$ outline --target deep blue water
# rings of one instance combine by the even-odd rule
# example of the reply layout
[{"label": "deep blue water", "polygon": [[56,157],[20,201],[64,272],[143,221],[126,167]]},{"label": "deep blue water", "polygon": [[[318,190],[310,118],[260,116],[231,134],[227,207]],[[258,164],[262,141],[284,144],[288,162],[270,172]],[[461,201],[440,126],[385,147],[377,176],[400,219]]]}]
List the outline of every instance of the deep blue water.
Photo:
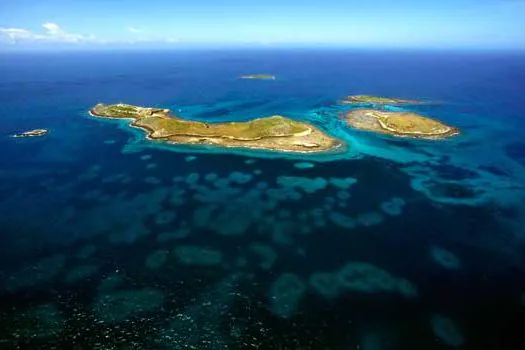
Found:
[{"label": "deep blue water", "polygon": [[[171,349],[516,349],[525,348],[523,335],[525,298],[525,116],[525,56],[511,53],[316,51],[253,51],[218,51],[66,53],[13,53],[0,55],[0,249],[0,348]],[[311,122],[348,143],[345,154],[315,157],[162,145],[143,140],[143,133],[118,122],[91,118],[86,111],[98,102],[162,106],[185,118],[212,121],[235,120],[278,114]],[[460,136],[443,142],[399,139],[348,129],[340,118],[346,108],[336,102],[350,94],[368,94],[435,101],[430,104],[403,108],[432,116],[461,129]],[[32,139],[13,139],[9,135],[34,128],[49,128],[49,135]],[[236,77],[253,73],[276,74],[276,81],[245,81]]]}]

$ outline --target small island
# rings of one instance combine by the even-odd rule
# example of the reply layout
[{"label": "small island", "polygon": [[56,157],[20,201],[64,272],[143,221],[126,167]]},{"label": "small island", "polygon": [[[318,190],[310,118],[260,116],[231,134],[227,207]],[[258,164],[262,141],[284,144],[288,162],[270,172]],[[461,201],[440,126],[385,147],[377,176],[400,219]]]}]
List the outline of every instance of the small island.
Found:
[{"label": "small island", "polygon": [[184,119],[171,115],[169,109],[149,108],[119,103],[110,105],[98,104],[89,111],[91,115],[99,117],[131,120],[130,126],[146,130],[148,139],[165,141],[173,144],[196,145],[210,145],[228,148],[243,148],[302,153],[315,153],[333,151],[344,146],[342,142],[328,135],[313,125],[279,116],[259,118],[244,122],[209,123]]},{"label": "small island", "polygon": [[17,138],[37,137],[46,135],[48,132],[48,130],[44,129],[34,129],[36,130],[31,130],[16,134],[12,135],[12,137]]},{"label": "small island", "polygon": [[341,103],[346,104],[360,104],[383,105],[400,105],[417,104],[421,104],[421,101],[404,99],[394,98],[381,97],[366,95],[351,95],[353,96],[348,96],[341,100]]},{"label": "small island", "polygon": [[240,78],[241,79],[263,80],[275,80],[276,78],[276,76],[275,75],[263,74],[252,74],[250,75],[241,75]]},{"label": "small island", "polygon": [[434,140],[447,138],[459,134],[459,129],[448,126],[439,121],[411,112],[389,112],[380,110],[368,109],[360,109],[351,111],[346,114],[346,120],[349,125],[357,129],[377,132],[399,137],[408,137]]}]

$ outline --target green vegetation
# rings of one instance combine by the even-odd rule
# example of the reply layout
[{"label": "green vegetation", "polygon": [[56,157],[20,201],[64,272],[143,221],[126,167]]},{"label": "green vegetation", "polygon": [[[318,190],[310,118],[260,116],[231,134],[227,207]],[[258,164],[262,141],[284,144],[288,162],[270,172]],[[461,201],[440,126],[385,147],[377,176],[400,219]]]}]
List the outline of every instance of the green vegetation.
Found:
[{"label": "green vegetation", "polygon": [[116,116],[129,117],[134,117],[137,113],[137,108],[134,106],[122,104],[116,104],[118,105],[113,105],[108,107],[108,113],[110,113]]},{"label": "green vegetation", "polygon": [[138,120],[137,125],[147,127],[153,130],[162,130],[162,137],[178,135],[209,137],[227,137],[242,140],[257,140],[266,137],[275,137],[292,136],[297,133],[308,132],[309,128],[303,124],[277,116],[269,117],[246,122],[236,123],[232,122],[228,123],[204,123],[184,120],[173,118],[164,118],[156,116]]},{"label": "green vegetation", "polygon": [[459,129],[448,126],[441,122],[412,112],[389,112],[371,109],[360,109],[349,112],[346,116],[347,122],[352,126],[358,129],[373,131],[388,134],[395,136],[419,138],[432,139],[440,139],[445,138],[459,134]]},{"label": "green vegetation", "polygon": [[106,105],[98,103],[91,111],[92,115],[102,117],[132,119],[131,125],[145,129],[149,132],[148,137],[154,139],[163,139],[174,143],[197,144],[212,144],[230,147],[242,147],[307,152],[320,151],[334,148],[341,145],[341,143],[325,134],[312,125],[279,116],[259,118],[243,122],[208,123],[183,119],[170,115],[170,111],[166,109],[147,108],[123,104]]},{"label": "green vegetation", "polygon": [[108,105],[99,104],[93,108],[92,113],[96,115],[117,118],[128,118],[136,120],[136,125],[144,127],[162,133],[162,137],[180,135],[210,137],[228,137],[241,140],[257,140],[266,137],[276,137],[293,136],[297,134],[309,132],[310,128],[306,124],[279,116],[260,118],[245,122],[209,123],[185,120],[178,118],[169,116],[168,111],[160,109],[143,108],[124,104]]}]

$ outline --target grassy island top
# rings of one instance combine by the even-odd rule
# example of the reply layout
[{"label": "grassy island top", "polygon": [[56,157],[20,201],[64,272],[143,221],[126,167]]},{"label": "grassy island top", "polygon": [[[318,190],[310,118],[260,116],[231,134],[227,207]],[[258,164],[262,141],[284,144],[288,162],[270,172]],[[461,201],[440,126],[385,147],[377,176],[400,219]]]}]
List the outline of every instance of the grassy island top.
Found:
[{"label": "grassy island top", "polygon": [[171,115],[169,109],[147,108],[124,104],[116,104],[110,105],[98,104],[90,111],[93,115],[101,117],[132,119],[131,125],[147,130],[149,139],[159,139],[181,144],[212,144],[227,147],[242,147],[285,151],[306,152],[324,151],[341,146],[341,142],[327,135],[313,125],[278,116],[259,118],[244,122],[207,123],[182,119]]},{"label": "grassy island top", "polygon": [[371,109],[360,109],[348,112],[346,115],[346,121],[353,127],[359,129],[378,132],[400,137],[408,137],[428,139],[441,139],[453,136],[459,134],[459,129],[448,126],[441,122],[412,112],[389,112]]},{"label": "grassy island top", "polygon": [[417,104],[421,102],[415,100],[411,100],[395,98],[380,97],[376,96],[364,95],[355,95],[351,96],[348,96],[341,101],[342,103],[347,104],[373,104],[384,105],[388,104],[390,105],[413,104]]},{"label": "grassy island top", "polygon": [[275,75],[265,74],[252,74],[250,75],[241,75],[240,78],[243,79],[247,79],[264,80],[275,80],[276,78],[276,76]]}]

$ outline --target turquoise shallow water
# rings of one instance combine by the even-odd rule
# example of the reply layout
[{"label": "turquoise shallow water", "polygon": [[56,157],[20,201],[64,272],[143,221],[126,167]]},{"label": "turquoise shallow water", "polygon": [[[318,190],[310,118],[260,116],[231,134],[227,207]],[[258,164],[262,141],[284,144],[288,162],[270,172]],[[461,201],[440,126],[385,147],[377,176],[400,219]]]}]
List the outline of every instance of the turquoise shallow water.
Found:
[{"label": "turquoise shallow water", "polygon": [[[3,56],[0,65],[1,134],[0,185],[0,345],[10,348],[82,348],[215,349],[518,349],[524,344],[520,330],[523,324],[525,211],[525,144],[523,140],[523,57],[513,54],[317,51],[220,51],[216,52],[11,54]],[[209,121],[240,120],[276,114],[311,122],[349,144],[344,153],[312,157],[237,150],[169,146],[143,140],[143,133],[120,122],[91,118],[86,111],[97,102],[120,102],[169,108],[183,117]],[[348,129],[340,118],[346,109],[336,102],[345,95],[361,93],[430,100],[437,103],[407,107],[461,128],[461,136],[444,141],[396,139]],[[51,133],[41,139],[12,139],[8,135],[33,128],[48,128]],[[276,81],[249,81],[236,79],[240,75],[260,72],[278,75]]]}]

